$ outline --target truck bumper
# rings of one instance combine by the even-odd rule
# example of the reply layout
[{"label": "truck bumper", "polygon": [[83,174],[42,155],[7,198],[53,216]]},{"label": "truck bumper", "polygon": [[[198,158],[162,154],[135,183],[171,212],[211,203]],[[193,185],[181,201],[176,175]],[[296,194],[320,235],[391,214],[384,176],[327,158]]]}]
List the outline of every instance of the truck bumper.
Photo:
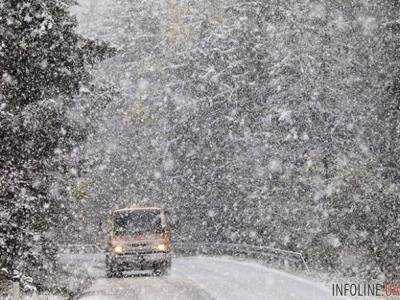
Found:
[{"label": "truck bumper", "polygon": [[166,265],[170,264],[171,257],[171,253],[148,253],[144,254],[138,253],[131,254],[111,255],[107,254],[106,259],[106,265],[108,269],[112,269],[120,271],[140,270],[153,269],[158,267],[161,265]]}]

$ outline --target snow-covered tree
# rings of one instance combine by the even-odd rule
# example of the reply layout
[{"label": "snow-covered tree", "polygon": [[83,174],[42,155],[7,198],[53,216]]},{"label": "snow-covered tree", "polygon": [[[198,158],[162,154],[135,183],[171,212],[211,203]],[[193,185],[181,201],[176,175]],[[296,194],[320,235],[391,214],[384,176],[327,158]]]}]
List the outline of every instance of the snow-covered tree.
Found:
[{"label": "snow-covered tree", "polygon": [[[373,205],[387,205],[386,200],[372,195],[364,188],[391,184],[379,181],[379,153],[371,150],[369,127],[387,98],[393,99],[393,95],[387,92],[388,85],[395,84],[397,59],[386,51],[396,51],[397,36],[387,31],[385,23],[394,19],[392,6],[370,2],[348,2],[270,1],[266,2],[238,1],[236,5],[229,6],[221,25],[208,29],[188,53],[182,53],[171,68],[171,89],[182,97],[189,97],[196,105],[192,115],[175,127],[170,148],[177,162],[176,177],[184,199],[189,203],[198,203],[189,209],[199,220],[205,220],[203,233],[220,222],[222,230],[232,226],[233,233],[253,225],[253,240],[273,243],[306,252],[310,259],[325,266],[337,267],[339,248],[365,246],[366,255],[375,262],[375,270],[369,270],[371,276],[381,273],[393,274],[393,270],[384,267],[374,249],[380,238],[374,236],[374,231],[386,232],[387,222],[383,219],[372,223],[373,214],[385,214],[386,210],[364,211]],[[209,206],[221,212],[213,213],[208,223],[205,210]],[[357,194],[363,206],[354,211],[357,202],[349,190]],[[368,234],[366,240],[351,238],[352,234]],[[391,122],[383,121],[389,127],[395,130]],[[378,145],[392,140],[386,137]],[[226,233],[216,231],[219,238]],[[344,224],[356,226],[349,230]],[[382,128],[382,124],[375,124],[375,128]]]},{"label": "snow-covered tree", "polygon": [[68,106],[72,105],[72,97],[77,94],[84,83],[89,79],[85,67],[88,62],[93,62],[107,54],[107,45],[98,46],[94,42],[86,40],[75,33],[76,20],[69,15],[69,1],[53,0],[31,0],[17,1],[5,0],[0,2],[0,191],[1,224],[0,235],[0,264],[7,276],[19,278],[26,283],[32,276],[32,285],[38,287],[45,285],[50,281],[48,275],[54,268],[56,250],[51,230],[56,224],[61,227],[67,222],[68,212],[63,207],[63,185],[66,167],[69,163],[70,153],[74,145],[84,137],[80,127],[68,118],[66,112]]}]

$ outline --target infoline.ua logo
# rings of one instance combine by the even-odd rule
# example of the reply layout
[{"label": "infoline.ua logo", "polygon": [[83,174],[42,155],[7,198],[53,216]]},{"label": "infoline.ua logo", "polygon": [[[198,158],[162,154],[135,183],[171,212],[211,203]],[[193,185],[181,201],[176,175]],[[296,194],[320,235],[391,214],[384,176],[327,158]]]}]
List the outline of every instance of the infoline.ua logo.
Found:
[{"label": "infoline.ua logo", "polygon": [[400,296],[400,283],[372,283],[374,284],[368,283],[333,283],[332,286],[332,295],[335,296],[367,297],[383,297]]}]

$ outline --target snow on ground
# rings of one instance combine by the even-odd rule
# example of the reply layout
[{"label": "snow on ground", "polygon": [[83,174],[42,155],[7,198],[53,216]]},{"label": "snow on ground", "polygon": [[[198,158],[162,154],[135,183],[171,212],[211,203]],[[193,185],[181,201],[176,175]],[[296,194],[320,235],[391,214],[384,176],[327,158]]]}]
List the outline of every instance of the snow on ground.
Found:
[{"label": "snow on ground", "polygon": [[[90,275],[96,278],[90,288],[84,292],[80,299],[179,299],[258,299],[297,300],[332,299],[330,290],[320,285],[299,277],[265,267],[255,262],[241,261],[226,257],[196,257],[174,258],[170,276],[162,277],[152,277],[149,273],[139,274],[128,274],[120,278],[106,278],[104,268],[104,258],[100,255],[91,256],[87,255],[79,257],[77,261],[80,266],[88,269]],[[69,261],[72,257],[63,258]]]}]

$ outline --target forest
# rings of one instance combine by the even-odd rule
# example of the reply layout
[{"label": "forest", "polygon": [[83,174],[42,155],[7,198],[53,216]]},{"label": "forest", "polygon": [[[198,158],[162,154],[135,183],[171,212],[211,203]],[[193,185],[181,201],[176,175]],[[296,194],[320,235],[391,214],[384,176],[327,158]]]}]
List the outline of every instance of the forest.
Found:
[{"label": "forest", "polygon": [[176,222],[174,237],[177,241],[218,242],[269,246],[302,253],[313,269],[366,279],[396,280],[399,274],[400,186],[400,118],[400,1],[334,0],[224,0],[220,1],[126,0],[79,1],[57,0],[1,0],[0,9],[0,280],[16,278],[27,288],[46,289],[58,268],[55,257],[59,248],[68,243],[102,243],[106,232],[106,220],[110,210],[130,205],[158,204],[169,208]]}]

